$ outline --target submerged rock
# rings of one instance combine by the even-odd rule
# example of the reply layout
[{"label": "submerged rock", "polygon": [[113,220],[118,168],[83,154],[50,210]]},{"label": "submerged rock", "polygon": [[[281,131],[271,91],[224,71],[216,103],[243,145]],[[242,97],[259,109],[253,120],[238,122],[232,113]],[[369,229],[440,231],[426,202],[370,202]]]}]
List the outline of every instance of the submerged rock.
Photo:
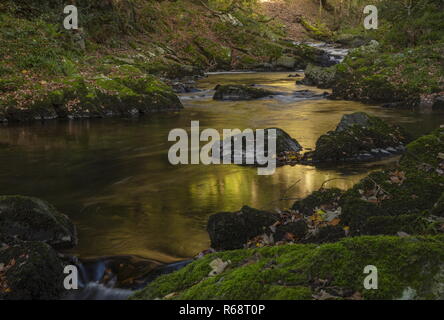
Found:
[{"label": "submerged rock", "polygon": [[269,90],[252,86],[242,85],[218,85],[215,89],[216,91],[213,98],[215,100],[251,100],[271,96],[276,94]]},{"label": "submerged rock", "polygon": [[55,248],[73,248],[77,243],[77,237],[75,227],[68,217],[60,213],[51,205],[45,201],[37,198],[18,196],[0,196],[0,234],[10,237],[13,239],[25,241],[41,241],[46,243]]},{"label": "submerged rock", "polygon": [[276,214],[243,206],[239,212],[223,212],[212,215],[208,220],[207,229],[211,242],[211,247],[217,250],[230,250],[242,248],[251,238],[263,234],[269,226],[273,225],[280,217]]},{"label": "submerged rock", "polygon": [[386,122],[376,117],[370,116],[361,112],[343,116],[335,131],[331,131],[326,134],[321,136],[316,143],[316,150],[304,154],[304,162],[327,162],[350,161],[370,161],[401,153],[404,149],[404,144],[408,141],[408,137],[400,127],[387,124]]},{"label": "submerged rock", "polygon": [[298,90],[293,93],[293,97],[303,99],[320,99],[327,98],[329,95],[329,93],[327,92],[320,93],[309,90]]}]

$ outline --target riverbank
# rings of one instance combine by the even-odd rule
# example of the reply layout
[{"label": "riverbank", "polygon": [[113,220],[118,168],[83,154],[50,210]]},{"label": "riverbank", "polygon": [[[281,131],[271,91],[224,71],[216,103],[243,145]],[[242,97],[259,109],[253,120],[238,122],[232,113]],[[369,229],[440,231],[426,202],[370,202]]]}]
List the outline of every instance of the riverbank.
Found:
[{"label": "riverbank", "polygon": [[121,5],[113,1],[103,5],[98,1],[78,3],[81,25],[78,30],[66,31],[58,21],[63,18],[63,6],[58,0],[49,0],[36,7],[21,1],[6,2],[1,5],[0,36],[2,47],[0,54],[4,63],[0,69],[0,122],[27,122],[35,120],[93,118],[113,116],[128,117],[162,111],[177,111],[182,107],[168,85],[181,91],[203,75],[204,71],[227,70],[292,70],[305,67],[309,63],[323,64],[323,51],[303,44],[296,44],[283,40],[283,29],[256,11],[252,3],[246,2],[240,6],[224,7],[223,3],[213,4],[211,8],[203,4],[185,0],[170,2],[141,1],[137,4],[128,3]]},{"label": "riverbank", "polygon": [[[329,300],[394,299],[442,299],[444,294],[442,290],[442,266],[444,259],[441,248],[444,229],[442,207],[444,179],[444,146],[442,140],[444,129],[441,128],[410,143],[397,168],[372,174],[346,192],[335,189],[321,189],[304,199],[296,202],[290,211],[280,213],[274,223],[272,217],[277,214],[244,208],[236,214],[237,219],[248,219],[245,215],[252,214],[257,217],[244,227],[250,232],[257,229],[257,235],[250,234],[251,238],[243,244],[249,249],[223,251],[206,255],[177,272],[160,277],[132,297],[134,299],[301,299]],[[369,290],[364,287],[364,268],[369,265],[376,266],[379,275],[378,290]],[[236,225],[229,241],[246,234],[241,225]],[[284,238],[276,243],[274,237],[283,227],[286,231]],[[220,213],[212,219],[235,219],[227,213]],[[211,219],[208,225],[210,236],[219,236],[218,229],[213,230]],[[220,236],[216,245],[223,248]],[[306,230],[301,233],[294,230]]]}]

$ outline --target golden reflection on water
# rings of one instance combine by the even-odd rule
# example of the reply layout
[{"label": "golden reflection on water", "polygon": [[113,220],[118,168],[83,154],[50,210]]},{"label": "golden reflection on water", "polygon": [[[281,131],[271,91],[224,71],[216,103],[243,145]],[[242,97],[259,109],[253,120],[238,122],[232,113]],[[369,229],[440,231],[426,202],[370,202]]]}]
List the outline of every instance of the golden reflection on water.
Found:
[{"label": "golden reflection on water", "polygon": [[256,83],[284,93],[276,98],[253,101],[229,102],[212,101],[212,91],[182,95],[185,109],[179,113],[155,115],[141,120],[110,119],[90,121],[53,122],[28,126],[9,126],[0,129],[0,194],[22,194],[40,197],[49,201],[72,218],[78,227],[80,243],[72,252],[84,257],[123,254],[134,254],[166,262],[189,257],[208,247],[209,243],[205,229],[208,216],[216,212],[237,210],[244,205],[265,209],[288,208],[295,200],[279,201],[284,196],[292,199],[301,198],[318,189],[328,179],[340,178],[329,182],[327,186],[347,189],[371,171],[390,165],[395,159],[374,164],[319,168],[299,165],[278,168],[272,176],[258,176],[255,168],[232,165],[169,165],[167,155],[170,144],[167,140],[169,131],[174,128],[189,128],[191,120],[199,120],[201,128],[232,129],[279,127],[285,130],[307,148],[313,148],[320,135],[334,128],[343,114],[359,111],[365,111],[404,125],[415,134],[425,132],[438,125],[438,120],[432,117],[420,116],[347,101],[315,100],[297,101],[290,96],[294,90],[308,89],[323,92],[318,89],[295,85],[295,78],[288,78],[288,73],[255,73],[245,74],[213,75],[199,82],[200,88],[209,90],[219,83]]}]

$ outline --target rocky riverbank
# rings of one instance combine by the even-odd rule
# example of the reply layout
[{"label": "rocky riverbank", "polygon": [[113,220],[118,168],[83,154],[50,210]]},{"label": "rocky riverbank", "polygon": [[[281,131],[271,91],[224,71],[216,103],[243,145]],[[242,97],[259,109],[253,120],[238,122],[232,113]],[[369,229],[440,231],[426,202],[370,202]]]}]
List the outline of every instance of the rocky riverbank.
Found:
[{"label": "rocky riverbank", "polygon": [[[395,168],[373,173],[349,190],[327,189],[323,187],[306,198],[295,202],[289,210],[274,213],[246,207],[237,212],[215,214],[207,221],[212,247],[219,252],[206,255],[177,272],[160,277],[131,297],[135,299],[316,299],[440,299],[444,298],[442,266],[444,262],[442,247],[443,243],[444,221],[442,207],[444,187],[444,129],[441,128],[408,144],[407,150]],[[363,286],[364,277],[363,270],[366,265],[375,265],[381,275],[378,290],[366,290]]]},{"label": "rocky riverbank", "polygon": [[[0,122],[7,123],[57,119],[99,118],[112,116],[129,117],[165,111],[177,111],[183,107],[170,86],[177,92],[186,92],[193,89],[190,85],[207,71],[224,70],[260,70],[273,71],[305,68],[309,63],[317,65],[329,65],[329,56],[321,49],[303,44],[283,40],[281,26],[264,22],[264,16],[254,10],[249,2],[228,10],[214,3],[212,8],[188,0],[155,2],[145,1],[136,6],[132,3],[121,5],[112,0],[105,4],[100,1],[81,1],[76,4],[81,9],[81,28],[73,31],[65,30],[61,23],[64,5],[59,0],[47,0],[36,7],[24,1],[6,1],[0,5],[0,31],[2,65],[0,69]],[[181,15],[172,14],[180,9]],[[195,15],[203,18],[196,20]]]},{"label": "rocky riverbank", "polygon": [[[189,263],[188,261],[166,264],[135,256],[115,256],[85,259],[80,260],[73,256],[61,253],[61,250],[71,249],[75,247],[78,241],[76,228],[69,218],[45,201],[37,198],[20,196],[0,196],[0,300],[43,300],[66,299],[125,299],[136,289],[140,289],[160,275],[169,273],[181,268]],[[78,290],[66,290],[64,280],[67,275],[63,272],[67,265],[76,265],[78,278]]]}]

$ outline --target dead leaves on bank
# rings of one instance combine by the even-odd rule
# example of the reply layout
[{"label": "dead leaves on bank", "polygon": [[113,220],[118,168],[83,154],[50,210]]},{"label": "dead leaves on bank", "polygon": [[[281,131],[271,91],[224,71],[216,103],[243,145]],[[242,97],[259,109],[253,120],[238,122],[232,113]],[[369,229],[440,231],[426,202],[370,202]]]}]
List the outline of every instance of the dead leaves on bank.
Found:
[{"label": "dead leaves on bank", "polygon": [[[332,203],[319,206],[314,209],[312,214],[305,216],[297,210],[293,210],[279,211],[280,219],[268,228],[264,233],[249,240],[245,246],[247,248],[256,248],[260,247],[281,245],[301,242],[317,234],[320,229],[329,226],[335,226],[339,225],[341,221],[340,216],[342,212],[342,209],[336,201]],[[285,225],[300,221],[300,219],[304,221],[307,227],[307,231],[304,237],[301,238],[290,232],[285,232],[279,241],[275,241],[275,235],[279,226]],[[348,227],[344,227],[345,236],[348,234]]]}]

